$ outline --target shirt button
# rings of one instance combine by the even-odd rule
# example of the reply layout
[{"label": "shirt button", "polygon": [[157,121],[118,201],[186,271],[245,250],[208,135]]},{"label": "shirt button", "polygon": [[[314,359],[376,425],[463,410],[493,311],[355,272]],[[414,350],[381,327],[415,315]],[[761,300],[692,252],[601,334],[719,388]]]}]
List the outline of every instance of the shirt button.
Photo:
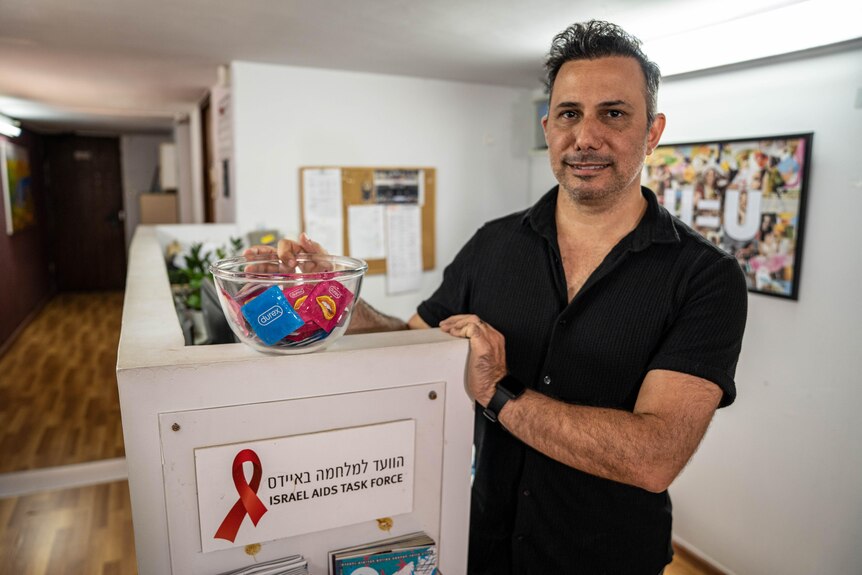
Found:
[{"label": "shirt button", "polygon": [[526,537],[522,534],[520,534],[516,536],[516,540],[519,541],[519,542],[524,540],[525,538]]},{"label": "shirt button", "polygon": [[563,319],[562,318],[559,322],[560,327],[561,326],[565,326],[567,322],[567,320]]},{"label": "shirt button", "polygon": [[524,491],[523,489],[523,495],[529,497],[531,493],[529,489],[525,489]]},{"label": "shirt button", "polygon": [[549,384],[551,383],[551,379],[549,375],[546,375],[543,379],[544,384],[548,385]]}]

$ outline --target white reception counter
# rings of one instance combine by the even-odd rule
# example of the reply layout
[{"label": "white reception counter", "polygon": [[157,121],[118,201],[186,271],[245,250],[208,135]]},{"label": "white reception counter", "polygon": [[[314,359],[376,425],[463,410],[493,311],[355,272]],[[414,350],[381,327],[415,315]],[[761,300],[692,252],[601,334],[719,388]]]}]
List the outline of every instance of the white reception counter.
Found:
[{"label": "white reception counter", "polygon": [[[449,575],[463,573],[466,567],[473,409],[462,387],[468,343],[433,330],[346,336],[321,353],[293,356],[263,355],[241,344],[185,346],[172,298],[163,253],[166,237],[211,234],[226,238],[230,229],[223,226],[140,226],[131,247],[117,369],[139,574],[143,575],[188,574],[213,575],[292,554],[303,554],[313,575],[328,575],[328,551],[423,530],[438,543],[440,572]],[[224,537],[223,524],[231,528],[233,540]]]}]

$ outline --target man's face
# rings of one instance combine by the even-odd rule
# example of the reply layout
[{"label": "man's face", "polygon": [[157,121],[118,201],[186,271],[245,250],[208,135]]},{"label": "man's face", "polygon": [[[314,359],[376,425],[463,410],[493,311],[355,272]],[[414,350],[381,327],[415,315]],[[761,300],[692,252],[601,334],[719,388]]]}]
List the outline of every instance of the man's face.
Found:
[{"label": "man's face", "polygon": [[602,205],[635,189],[639,190],[641,170],[645,156],[657,145],[664,127],[664,115],[658,114],[651,127],[647,125],[645,77],[637,61],[629,57],[606,57],[598,59],[569,61],[562,66],[555,80],[548,115],[542,122],[549,151],[551,167],[560,185],[576,203]]}]

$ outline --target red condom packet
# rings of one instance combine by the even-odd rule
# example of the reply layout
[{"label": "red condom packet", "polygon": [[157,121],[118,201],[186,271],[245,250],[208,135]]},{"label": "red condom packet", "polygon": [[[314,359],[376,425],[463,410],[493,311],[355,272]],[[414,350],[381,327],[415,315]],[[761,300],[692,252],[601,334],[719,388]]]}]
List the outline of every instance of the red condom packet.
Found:
[{"label": "red condom packet", "polygon": [[300,284],[293,286],[286,286],[283,290],[285,297],[304,322],[305,324],[287,337],[293,341],[300,341],[311,335],[321,328],[313,321],[311,316],[308,312],[303,310],[303,305],[313,290],[312,284]]},{"label": "red condom packet", "polygon": [[244,305],[265,291],[268,286],[254,283],[247,283],[239,289],[233,299],[237,304]]},{"label": "red condom packet", "polygon": [[283,290],[285,297],[294,309],[298,313],[308,296],[313,290],[313,286],[309,284],[298,284],[300,285],[289,286],[285,286]]},{"label": "red condom packet", "polygon": [[223,289],[221,291],[224,298],[228,305],[228,309],[232,320],[235,326],[239,328],[246,337],[250,336],[251,332],[246,321],[241,311],[241,305]]},{"label": "red condom packet", "polygon": [[332,280],[327,280],[317,284],[300,308],[300,316],[305,320],[310,319],[328,333],[332,331],[341,319],[346,308],[352,301],[355,295],[339,282]]}]

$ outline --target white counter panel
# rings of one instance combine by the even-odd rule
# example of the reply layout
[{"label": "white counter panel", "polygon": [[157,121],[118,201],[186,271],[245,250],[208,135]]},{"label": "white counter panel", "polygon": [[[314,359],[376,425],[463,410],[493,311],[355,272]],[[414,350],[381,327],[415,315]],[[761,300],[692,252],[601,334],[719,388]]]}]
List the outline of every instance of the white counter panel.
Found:
[{"label": "white counter panel", "polygon": [[[326,551],[418,530],[427,531],[438,543],[442,573],[459,574],[466,569],[473,409],[462,387],[469,342],[430,330],[346,336],[322,352],[295,356],[264,355],[241,344],[185,347],[174,311],[156,229],[140,226],[130,251],[129,275],[117,369],[139,571],[141,575],[215,574],[292,553],[302,553],[310,562],[311,574],[326,575]],[[413,511],[394,516],[391,532],[382,531],[374,520],[263,543],[255,559],[239,547],[202,554],[194,466],[194,448],[407,419],[416,421]]]}]

